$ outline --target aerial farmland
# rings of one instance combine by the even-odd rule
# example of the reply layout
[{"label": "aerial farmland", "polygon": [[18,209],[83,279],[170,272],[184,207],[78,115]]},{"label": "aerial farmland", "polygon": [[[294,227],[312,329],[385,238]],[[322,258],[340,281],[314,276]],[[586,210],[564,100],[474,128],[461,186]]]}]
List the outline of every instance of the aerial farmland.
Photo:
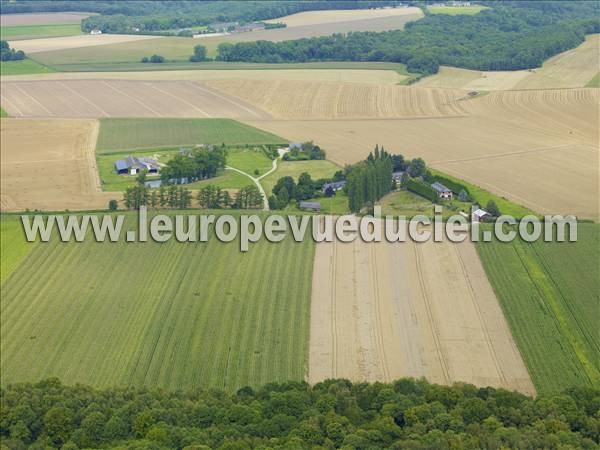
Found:
[{"label": "aerial farmland", "polygon": [[[600,319],[599,183],[600,11],[592,2],[428,2],[410,7],[394,1],[358,2],[96,2],[2,1],[0,237],[0,379],[3,416],[0,437],[3,448],[474,448],[596,448],[600,386],[600,340],[594,326]],[[559,242],[560,225],[550,229],[548,241],[528,239],[542,216],[567,215],[566,242]],[[101,241],[95,224],[77,238],[78,228],[101,220],[123,222],[117,237]],[[434,229],[432,239],[370,239],[379,230],[386,236],[396,226],[418,234]],[[458,217],[464,223],[465,241],[437,240]],[[142,240],[143,228],[170,222],[176,225]],[[281,217],[287,234],[280,239],[266,229]],[[55,223],[54,230],[31,237],[32,224]],[[234,236],[251,216],[253,238]],[[519,235],[508,243],[501,239],[508,231]],[[340,231],[339,222],[361,224]],[[348,242],[348,230],[364,237]],[[380,206],[387,219],[372,218]],[[324,240],[330,222],[333,238]]]}]

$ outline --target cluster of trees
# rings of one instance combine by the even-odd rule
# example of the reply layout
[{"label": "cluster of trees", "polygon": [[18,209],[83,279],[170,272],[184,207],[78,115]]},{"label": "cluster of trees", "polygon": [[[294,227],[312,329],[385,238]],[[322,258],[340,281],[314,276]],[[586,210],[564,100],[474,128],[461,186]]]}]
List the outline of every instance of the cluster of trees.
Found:
[{"label": "cluster of trees", "polygon": [[348,196],[348,203],[350,211],[354,213],[358,212],[367,205],[371,205],[391,191],[392,187],[392,177],[393,167],[391,155],[383,148],[376,146],[374,152],[371,152],[366,160],[357,164],[347,167],[346,172],[346,184],[345,189]]},{"label": "cluster of trees", "polygon": [[37,0],[1,0],[3,14],[34,12],[51,12],[79,10],[100,13],[82,20],[82,29],[88,32],[96,27],[106,33],[125,33],[138,32],[142,33],[163,30],[169,30],[209,24],[213,22],[233,21],[248,22],[264,20],[280,17],[299,12],[313,10],[340,9],[361,9],[384,5],[397,5],[398,1],[388,1],[318,0],[314,1],[298,0],[279,0],[275,1],[263,0],[248,1],[238,0],[225,2],[205,1],[158,0],[154,1],[144,0],[97,0],[77,1],[55,0],[51,1]]},{"label": "cluster of trees", "polygon": [[143,57],[141,60],[142,63],[164,63],[165,59],[164,57],[160,55],[155,54],[150,57]]},{"label": "cluster of trees", "polygon": [[16,51],[13,49],[11,49],[7,41],[3,40],[0,40],[0,61],[6,61],[23,60],[25,57],[25,53],[20,50]]},{"label": "cluster of trees", "polygon": [[287,161],[315,160],[324,160],[326,156],[325,151],[311,141],[302,143],[300,147],[294,147],[288,152],[282,158]]},{"label": "cluster of trees", "polygon": [[255,185],[250,185],[238,190],[232,198],[228,191],[217,186],[209,185],[200,189],[197,197],[200,208],[220,209],[224,208],[245,209],[259,208],[263,206],[263,195]]},{"label": "cluster of trees", "polygon": [[420,20],[408,23],[404,31],[399,30],[380,32],[360,32],[279,42],[261,41],[220,44],[218,48],[218,61],[243,61],[265,63],[326,61],[386,61],[404,63],[411,72],[426,74],[437,73],[440,64],[479,70],[515,70],[539,67],[545,59],[581,44],[586,34],[600,32],[600,5],[596,2],[570,2],[536,1],[503,2],[492,1],[491,8],[475,15],[429,15]]},{"label": "cluster of trees", "polygon": [[192,62],[201,62],[210,60],[211,59],[207,57],[207,51],[205,46],[201,45],[196,45],[194,48],[194,52],[192,56],[188,59]]},{"label": "cluster of trees", "polygon": [[117,388],[98,390],[81,385],[66,387],[55,378],[35,383],[4,386],[1,392],[0,436],[3,448],[16,449],[61,448],[67,450],[80,448],[209,449],[287,448],[438,449],[463,448],[597,448],[600,444],[599,389],[576,386],[561,393],[541,395],[535,399],[503,389],[484,388],[458,383],[452,386],[433,385],[423,380],[402,379],[391,383],[353,383],[347,380],[330,380],[311,386],[303,382],[272,383],[258,388],[244,387],[233,393],[214,389],[189,392],[142,388]]},{"label": "cluster of trees", "polygon": [[169,160],[161,170],[161,179],[163,183],[173,183],[177,184],[182,183],[189,183],[200,180],[215,177],[219,170],[225,169],[227,154],[227,148],[223,145],[219,147],[210,147],[195,149],[186,154],[179,154]]},{"label": "cluster of trees", "polygon": [[307,172],[303,172],[298,179],[298,183],[290,176],[286,176],[279,179],[272,190],[272,194],[268,199],[270,209],[284,209],[290,202],[294,200],[298,202],[310,199],[315,197],[316,192],[322,185],[324,181],[315,182]]},{"label": "cluster of trees", "polygon": [[153,189],[141,183],[139,183],[134,186],[130,187],[125,190],[123,200],[124,206],[128,209],[138,209],[142,206],[162,209],[167,208],[186,209],[190,207],[192,202],[193,197],[191,191],[183,186],[170,185],[161,187],[157,189]]}]

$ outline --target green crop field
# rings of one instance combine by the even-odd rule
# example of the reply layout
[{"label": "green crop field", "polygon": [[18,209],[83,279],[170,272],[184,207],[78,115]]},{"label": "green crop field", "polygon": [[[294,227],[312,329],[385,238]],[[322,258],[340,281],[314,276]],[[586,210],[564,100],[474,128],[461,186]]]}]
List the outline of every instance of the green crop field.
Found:
[{"label": "green crop field", "polygon": [[[3,40],[13,40],[39,38],[50,37],[56,37],[76,35],[82,34],[81,27],[79,24],[54,24],[50,25],[5,26],[0,28],[0,33]],[[18,50],[18,43],[15,48]]]},{"label": "green crop field", "polygon": [[96,149],[97,153],[120,152],[124,150],[183,145],[193,145],[206,143],[219,144],[274,144],[286,142],[286,140],[272,134],[230,119],[158,119],[101,119],[101,125]]},{"label": "green crop field", "polygon": [[576,385],[596,386],[600,385],[600,339],[598,331],[598,314],[600,275],[600,264],[598,252],[600,245],[600,225],[591,223],[578,223],[578,243],[541,242],[529,243],[517,239],[510,243],[492,242],[479,242],[476,246],[489,279],[496,293],[533,381],[539,393],[554,392]]},{"label": "green crop field", "polygon": [[5,61],[0,63],[0,76],[20,75],[31,74],[45,73],[49,73],[54,72],[54,70],[39,63],[30,59],[23,59],[25,60],[13,61]]},{"label": "green crop field", "polygon": [[8,117],[8,115],[4,109],[0,107],[0,117]]},{"label": "green crop field", "polygon": [[[139,63],[142,57],[157,54],[162,55],[167,61],[187,61],[192,54],[194,46],[199,44],[198,40],[182,37],[162,37],[114,44],[40,52],[35,54],[36,59],[45,64],[56,66],[64,64],[85,64],[110,63]],[[146,64],[150,66],[160,66],[160,64]]]},{"label": "green crop field", "polygon": [[3,216],[0,220],[0,285],[7,279],[35,245],[35,243],[31,244],[27,243],[24,237],[20,221],[17,220],[17,216]]},{"label": "green crop field", "polygon": [[600,86],[600,73],[599,71],[586,85],[586,87],[592,87],[599,88]]},{"label": "green crop field", "polygon": [[259,149],[247,148],[249,149],[242,149],[229,151],[227,158],[227,165],[234,167],[252,176],[257,176],[254,171],[258,169],[258,176],[267,172],[272,168],[272,160],[270,159]]},{"label": "green crop field", "polygon": [[280,178],[287,176],[292,176],[297,182],[300,175],[304,172],[309,173],[313,180],[324,178],[332,178],[336,171],[341,170],[341,168],[330,161],[324,160],[311,160],[307,161],[279,161],[277,170],[260,181],[268,196],[272,189]]},{"label": "green crop field", "polygon": [[[97,163],[103,191],[123,191],[128,187],[135,185],[137,176],[119,174],[115,172],[114,164],[116,160],[123,159],[132,154],[139,157],[148,156],[156,159],[159,164],[164,164],[179,152],[179,148],[163,148],[152,150],[103,154],[97,155]],[[271,168],[272,161],[266,157],[261,149],[230,148],[227,160],[227,164],[248,173],[253,176],[254,169],[258,168],[262,174]],[[186,185],[186,187],[193,189],[210,184],[226,189],[238,189],[254,183],[248,177],[232,170],[224,170],[218,176]],[[148,174],[148,180],[159,179]]]},{"label": "green crop field", "polygon": [[483,6],[475,5],[470,6],[427,6],[428,11],[432,14],[460,15],[471,15],[476,14],[483,10],[488,9],[487,7]]},{"label": "green crop field", "polygon": [[[62,243],[56,240],[32,245],[24,260],[14,249],[28,244],[16,243],[9,255],[2,248],[3,268],[6,264],[16,267],[1,286],[1,347],[2,383],[33,381],[56,375],[67,385],[79,382],[101,387],[127,385],[193,389],[215,387],[230,389],[276,381],[304,380],[308,354],[309,308],[314,247],[312,240],[297,243],[291,237],[276,245],[265,240],[250,246],[249,253],[240,253],[238,241],[225,244],[212,237],[207,243],[179,243],[174,240],[164,243],[98,243],[90,238],[81,243]],[[134,228],[133,214],[128,214],[125,229]]]}]

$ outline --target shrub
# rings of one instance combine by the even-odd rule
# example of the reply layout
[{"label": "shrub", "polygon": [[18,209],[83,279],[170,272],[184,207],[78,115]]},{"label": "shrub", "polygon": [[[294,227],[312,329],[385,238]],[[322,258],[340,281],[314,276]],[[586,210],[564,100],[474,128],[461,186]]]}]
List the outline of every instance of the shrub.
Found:
[{"label": "shrub", "polygon": [[113,199],[111,199],[108,204],[108,209],[111,211],[116,211],[118,208],[118,204],[117,200]]},{"label": "shrub", "polygon": [[406,186],[408,190],[424,197],[432,202],[436,202],[438,198],[437,193],[433,188],[423,183],[417,181],[413,179],[408,179]]}]

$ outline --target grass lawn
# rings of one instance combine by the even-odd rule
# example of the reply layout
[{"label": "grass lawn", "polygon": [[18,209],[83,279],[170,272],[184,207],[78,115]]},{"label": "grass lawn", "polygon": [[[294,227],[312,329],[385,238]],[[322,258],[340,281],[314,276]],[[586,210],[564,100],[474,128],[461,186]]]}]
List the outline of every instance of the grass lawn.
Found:
[{"label": "grass lawn", "polygon": [[474,202],[478,203],[484,209],[489,200],[494,200],[503,215],[510,215],[518,219],[526,215],[533,215],[538,216],[540,215],[531,210],[515,203],[505,198],[492,193],[480,187],[455,177],[453,177],[443,172],[430,168],[428,169],[435,175],[439,175],[461,184],[467,188]]},{"label": "grass lawn", "polygon": [[0,117],[8,117],[8,115],[4,109],[0,107]]},{"label": "grass lawn", "polygon": [[470,6],[455,6],[457,7],[449,6],[431,6],[427,7],[428,11],[432,14],[460,15],[473,15],[478,13],[483,10],[488,9],[488,7],[476,5]]},{"label": "grass lawn", "polygon": [[518,239],[509,243],[493,242],[478,242],[476,246],[489,279],[500,302],[538,393],[556,392],[572,386],[598,386],[600,382],[600,336],[598,332],[598,314],[600,275],[599,247],[600,225],[591,223],[578,223],[578,243],[541,242],[527,243]]},{"label": "grass lawn", "polygon": [[[57,37],[83,34],[80,24],[53,24],[51,25],[37,25],[15,26],[6,26],[0,28],[0,33],[3,40],[13,40],[39,38],[50,37]],[[17,51],[18,49],[18,45],[16,45]]]},{"label": "grass lawn", "polygon": [[27,242],[24,237],[23,231],[19,217],[15,216],[3,216],[0,220],[0,285],[4,283],[25,258],[27,255],[36,244]]},{"label": "grass lawn", "polygon": [[227,165],[234,167],[247,173],[253,176],[257,176],[254,172],[258,169],[260,175],[269,171],[272,167],[272,160],[267,157],[260,149],[254,149],[250,148],[248,149],[242,149],[234,151],[230,151],[227,158]]},{"label": "grass lawn", "polygon": [[277,170],[273,173],[261,180],[261,184],[269,196],[272,189],[280,178],[287,176],[292,176],[296,182],[302,172],[308,172],[314,181],[321,178],[331,178],[341,168],[330,161],[324,160],[310,160],[308,161],[279,161]]},{"label": "grass lawn", "polygon": [[272,134],[230,119],[165,119],[161,118],[151,119],[110,119],[102,119],[96,150],[98,154],[117,151],[184,145],[193,145],[206,143],[217,144],[274,144],[287,142],[286,140]]},{"label": "grass lawn", "polygon": [[[1,347],[2,383],[35,381],[56,375],[66,384],[84,383],[99,387],[118,386],[147,386],[171,389],[195,389],[215,387],[233,390],[248,385],[256,386],[275,381],[303,380],[307,368],[311,282],[315,244],[309,239],[297,244],[291,236],[276,245],[265,240],[252,244],[248,253],[239,252],[239,242],[223,243],[214,238],[205,243],[154,242],[136,243],[97,243],[89,235],[83,243],[62,243],[57,240],[32,246],[26,264],[20,263],[1,287]],[[132,214],[128,214],[124,229],[136,229]]]},{"label": "grass lawn", "polygon": [[51,73],[56,71],[48,67],[30,59],[25,59],[18,61],[5,61],[0,63],[0,76],[19,75],[31,74],[46,73]]},{"label": "grass lawn", "polygon": [[[382,208],[382,215],[395,215],[393,216],[404,215],[408,219],[416,215],[424,215],[431,218],[434,218],[434,204],[428,200],[412,192],[399,190],[388,194],[381,199],[379,203]],[[450,202],[443,202],[441,205],[443,209],[441,214],[444,219],[463,211],[470,215],[470,210],[471,204],[467,202],[461,202],[457,200],[453,200]]]},{"label": "grass lawn", "polygon": [[[120,175],[115,172],[114,165],[115,161],[126,157],[132,154],[139,157],[148,156],[155,158],[160,164],[164,164],[179,153],[179,148],[164,148],[147,151],[123,152],[97,155],[97,162],[103,191],[123,191],[128,187],[135,185],[137,176],[125,175]],[[227,164],[252,174],[255,167],[264,172],[271,167],[271,162],[260,149],[229,149],[228,160]],[[249,178],[234,171],[224,170],[217,177],[188,184],[186,188],[195,189],[210,184],[226,189],[238,189],[253,184]],[[159,176],[148,175],[148,180],[159,179]]]},{"label": "grass lawn", "polygon": [[592,87],[599,88],[600,86],[600,73],[599,71],[586,85],[586,87]]}]

